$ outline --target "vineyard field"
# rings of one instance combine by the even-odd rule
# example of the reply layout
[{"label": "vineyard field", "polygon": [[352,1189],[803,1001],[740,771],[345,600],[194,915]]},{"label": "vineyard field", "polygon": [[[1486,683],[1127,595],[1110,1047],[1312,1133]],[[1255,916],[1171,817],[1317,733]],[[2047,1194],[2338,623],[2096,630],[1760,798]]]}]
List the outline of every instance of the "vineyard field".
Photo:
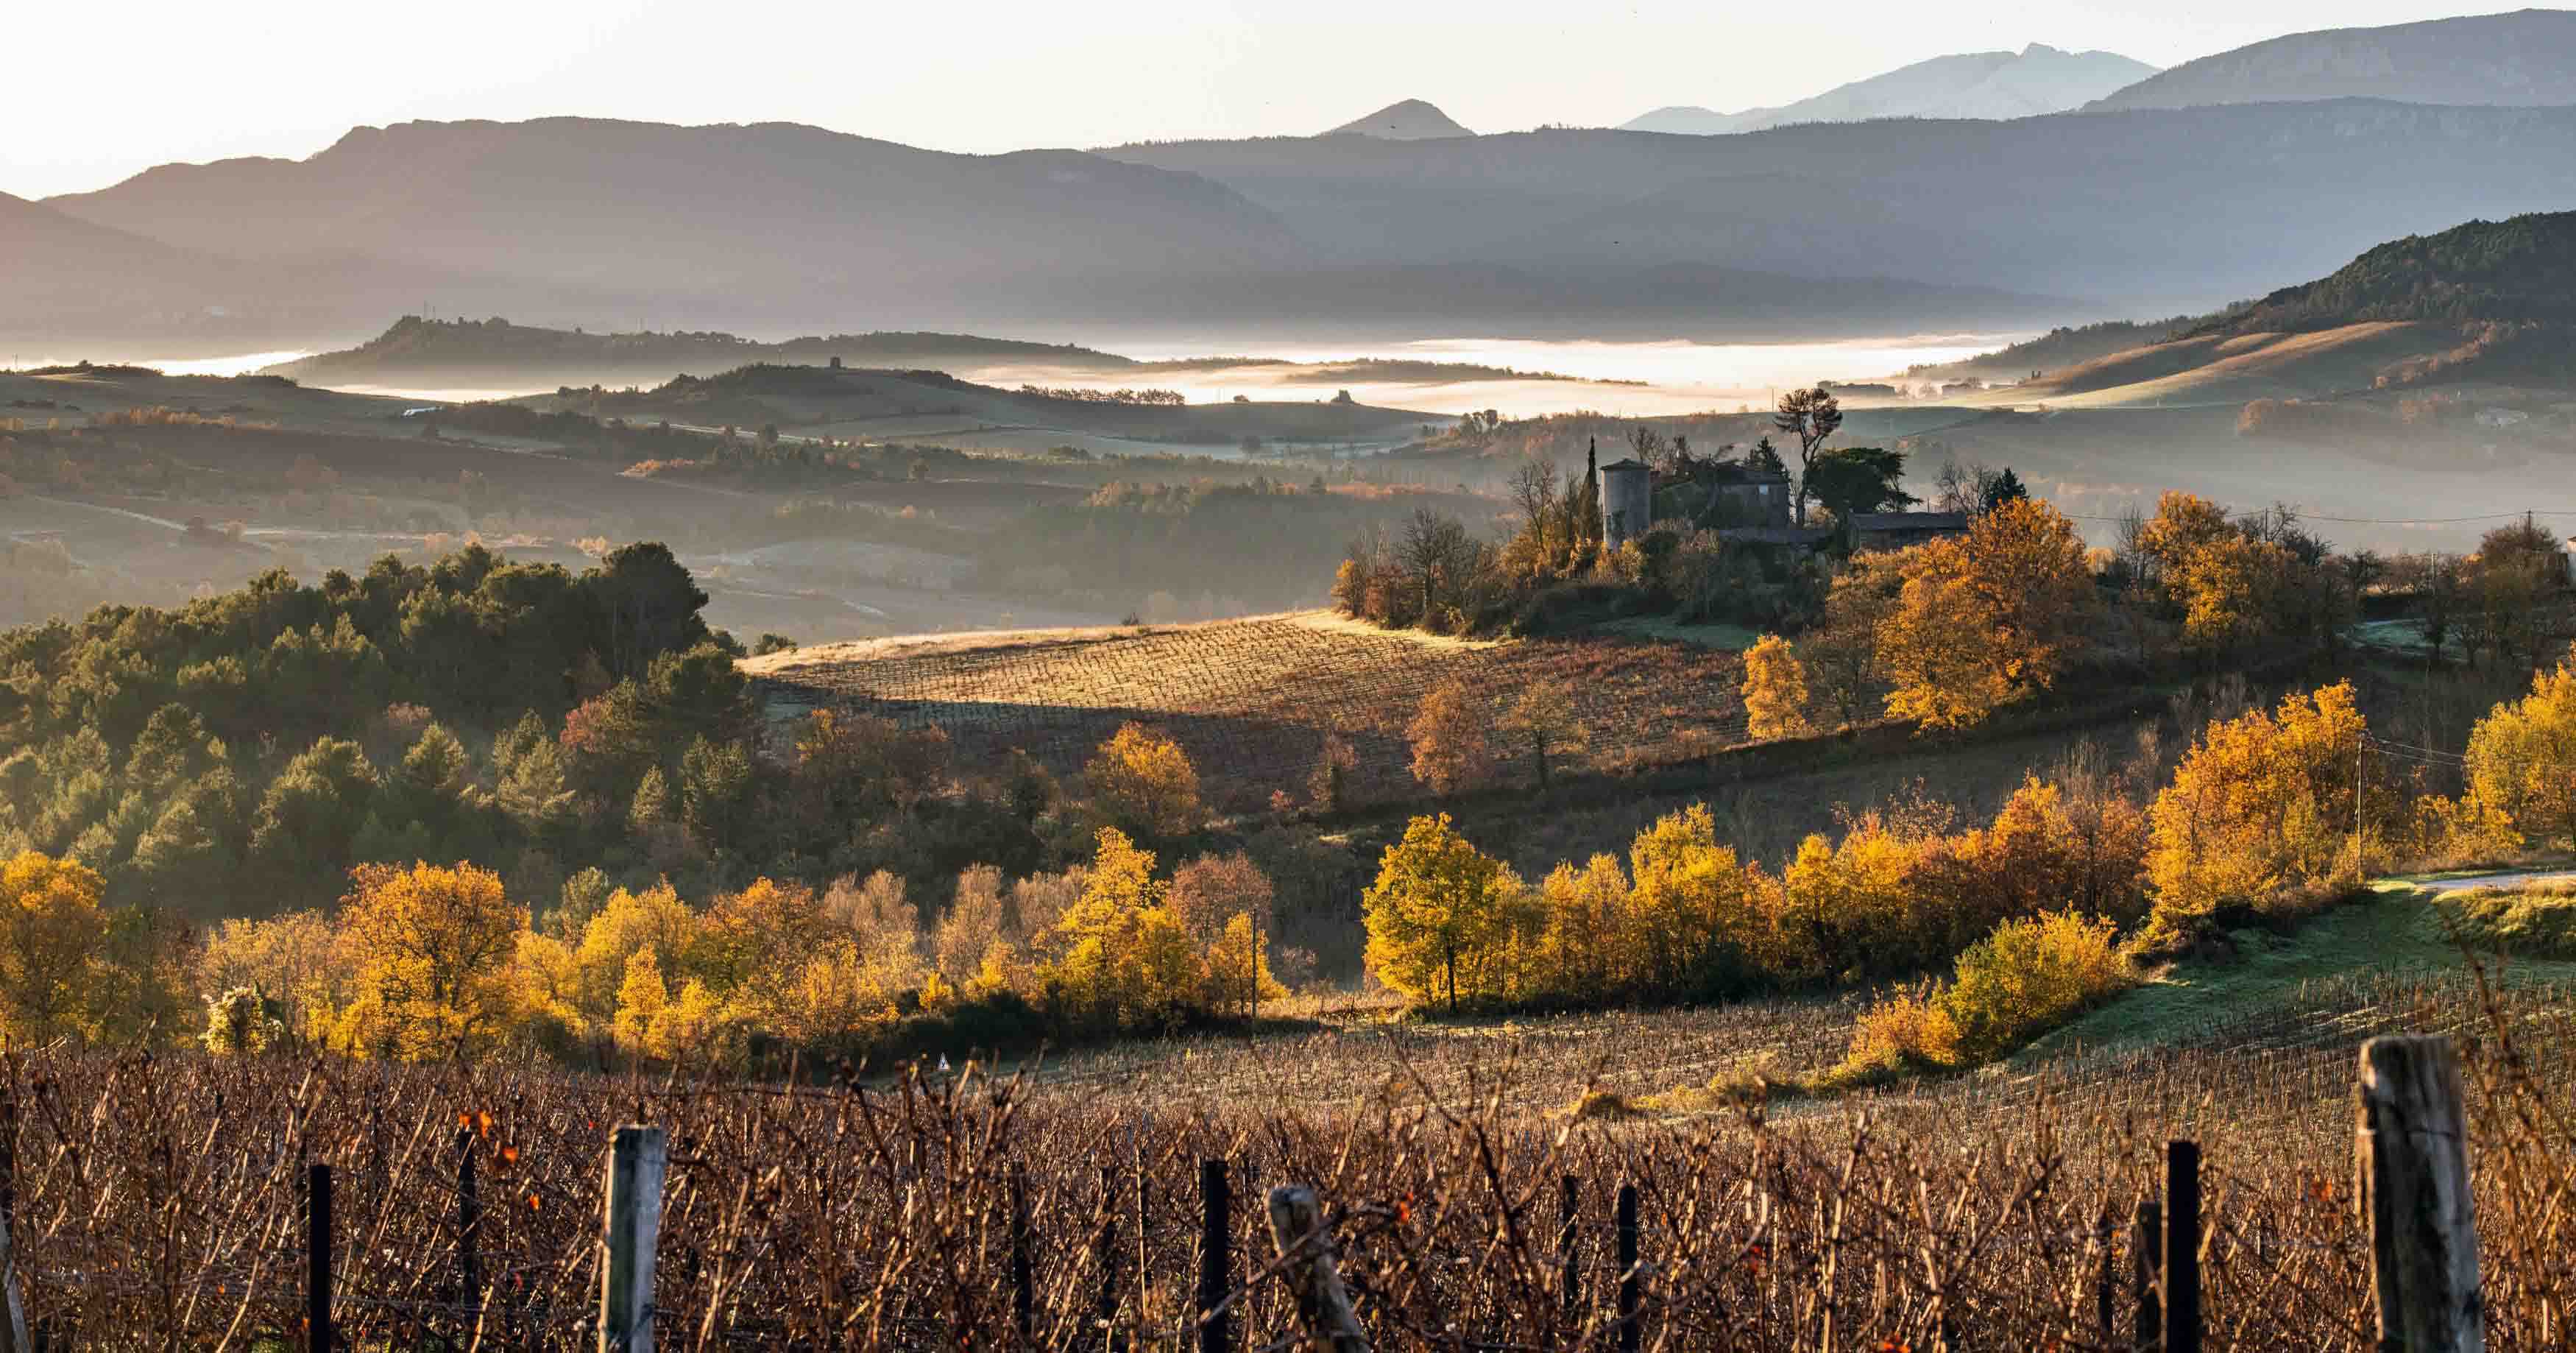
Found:
[{"label": "vineyard field", "polygon": [[[2158,1189],[2165,1141],[2195,1140],[2202,1156],[2205,1349],[2370,1349],[2370,1247],[2351,1200],[2351,1084],[2360,1039],[2400,1027],[2467,1034],[2472,1160],[2493,1349],[2550,1347],[2576,1283],[2564,1261],[2564,1119],[2574,991],[2548,982],[2482,990],[2459,973],[2354,975],[2151,1051],[2090,1055],[1850,1100],[1567,1115],[1581,1092],[1697,1075],[1736,1052],[1807,1056],[1848,1013],[1820,1003],[1435,1029],[1358,1019],[1319,1034],[1147,1043],[994,1076],[980,1068],[778,1085],[562,1074],[506,1064],[397,1066],[280,1056],[230,1060],[39,1051],[0,1058],[0,1144],[7,1146],[18,1273],[40,1347],[299,1347],[309,1166],[330,1167],[340,1347],[596,1347],[603,1157],[617,1123],[647,1121],[670,1135],[652,1305],[660,1345],[676,1348],[1194,1347],[1208,1233],[1226,1237],[1218,1281],[1237,1351],[1275,1347],[1296,1321],[1257,1202],[1271,1184],[1308,1184],[1327,1208],[1362,1322],[1384,1350],[1618,1347],[1621,1243],[1637,1244],[1639,1346],[1675,1353],[1803,1347],[2120,1349],[2138,1306],[2128,1217]],[[1230,1206],[1209,1206],[1194,1179],[1230,1179]],[[1623,1234],[1611,1202],[1633,1187],[1639,1223]]]},{"label": "vineyard field", "polygon": [[[1348,783],[1355,802],[1410,801],[1424,792],[1412,777],[1405,729],[1425,695],[1449,679],[1462,680],[1501,717],[1516,693],[1540,682],[1561,682],[1569,689],[1585,745],[1559,760],[1565,769],[1617,771],[1698,759],[1744,741],[1738,655],[1678,642],[1591,638],[1475,642],[1375,629],[1314,610],[1192,625],[1007,632],[817,646],[748,661],[773,720],[793,719],[814,708],[841,707],[947,732],[968,764],[983,764],[1015,747],[1026,751],[1059,776],[1072,775],[1124,721],[1142,721],[1177,739],[1200,768],[1204,795],[1220,812],[1256,811],[1278,790],[1300,797],[1329,735],[1344,737],[1357,758]],[[1534,768],[1506,750],[1503,774],[1528,779]]]}]

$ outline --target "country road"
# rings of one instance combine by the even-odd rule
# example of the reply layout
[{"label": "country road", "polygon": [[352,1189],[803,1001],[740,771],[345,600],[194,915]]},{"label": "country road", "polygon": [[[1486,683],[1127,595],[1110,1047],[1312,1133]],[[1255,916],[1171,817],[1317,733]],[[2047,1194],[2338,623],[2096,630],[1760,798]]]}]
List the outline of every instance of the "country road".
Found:
[{"label": "country road", "polygon": [[2509,871],[2455,878],[2430,880],[2424,886],[2444,891],[2451,891],[2481,888],[2518,888],[2540,883],[2563,883],[2576,886],[2576,868],[2560,867],[2545,869]]}]

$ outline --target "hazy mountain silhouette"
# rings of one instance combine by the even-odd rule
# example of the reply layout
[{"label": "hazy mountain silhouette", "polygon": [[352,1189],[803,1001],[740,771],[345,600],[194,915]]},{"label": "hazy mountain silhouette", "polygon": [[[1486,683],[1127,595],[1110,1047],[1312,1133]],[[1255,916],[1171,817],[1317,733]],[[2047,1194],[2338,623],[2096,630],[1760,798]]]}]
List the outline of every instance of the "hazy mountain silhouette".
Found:
[{"label": "hazy mountain silhouette", "polygon": [[9,208],[21,243],[0,270],[24,304],[0,310],[0,325],[43,334],[45,311],[155,327],[220,308],[229,332],[292,326],[322,342],[359,338],[421,308],[642,328],[639,318],[770,333],[871,328],[1021,329],[1034,320],[1078,320],[1088,328],[1297,326],[1346,333],[1462,321],[1522,334],[1796,332],[2063,317],[2043,296],[2174,313],[2265,291],[2286,276],[2321,276],[2385,239],[2576,202],[2576,108],[2472,108],[2346,100],[1967,121],[1824,122],[1714,138],[1568,130],[1397,141],[1354,134],[964,157],[791,125],[688,127],[573,119],[361,128],[313,158],[163,166],[104,191]]},{"label": "hazy mountain silhouette", "polygon": [[249,265],[173,246],[80,219],[34,202],[0,193],[0,331],[16,341],[81,342],[146,332],[180,335],[214,332],[254,337],[270,332],[254,319],[263,295],[289,293],[297,279],[289,270],[263,265]]},{"label": "hazy mountain silhouette", "polygon": [[[1636,306],[1666,318],[1679,306],[1780,293],[1779,281],[1701,273],[1680,285],[1654,270],[1690,257],[1527,269],[1446,271],[1369,246],[1314,248],[1269,211],[1205,176],[1105,155],[1049,150],[985,157],[943,154],[793,125],[684,127],[575,118],[521,123],[416,123],[355,130],[310,160],[249,159],[156,168],[104,191],[51,199],[45,208],[201,259],[201,273],[268,279],[264,304],[325,311],[338,340],[430,303],[454,313],[591,316],[688,315],[692,326],[824,328],[852,319],[982,327],[1056,316],[1109,324],[1320,322],[1399,325],[1457,315],[1563,326],[1588,324]],[[1939,283],[1862,281],[1810,289],[1800,330],[1894,321],[1949,299],[1964,313],[2027,315],[2043,303],[2008,286],[1952,290]],[[1355,134],[1293,141],[1368,149],[1476,144],[1476,137],[1396,142]],[[1885,276],[1878,260],[1855,276]]]},{"label": "hazy mountain silhouette", "polygon": [[1391,140],[1409,140],[1472,136],[1473,132],[1456,122],[1435,106],[1421,99],[1405,99],[1333,129],[1327,135],[1355,134]]},{"label": "hazy mountain silhouette", "polygon": [[68,312],[88,303],[115,305],[128,293],[148,296],[173,307],[205,304],[212,296],[203,286],[210,263],[163,244],[75,218],[38,203],[0,193],[0,308],[52,312],[58,305]]},{"label": "hazy mountain silhouette", "polygon": [[823,367],[837,359],[851,367],[924,368],[1006,364],[1115,371],[1137,366],[1131,358],[1082,347],[929,332],[879,332],[802,337],[779,342],[762,342],[723,332],[588,332],[492,320],[441,321],[406,315],[375,337],[351,349],[321,353],[268,368],[268,372],[322,385],[440,382],[475,384],[659,383],[680,372],[712,373],[761,362]]},{"label": "hazy mountain silhouette", "polygon": [[2374,28],[2339,28],[2286,36],[2183,63],[2102,98],[2089,106],[2096,111],[2365,97],[2429,104],[2497,106],[2576,105],[2576,12],[2532,9],[2503,14],[2437,20]]},{"label": "hazy mountain silhouette", "polygon": [[1107,154],[1199,174],[1235,189],[1323,251],[1416,263],[1501,262],[1524,268],[1642,266],[1676,262],[1811,276],[1895,276],[2098,300],[2166,312],[2204,309],[2271,288],[2284,276],[2320,276],[2377,242],[2479,216],[2554,209],[2576,199],[2576,109],[2430,107],[2349,100],[1979,121],[1894,121],[1801,125],[1719,138],[1560,130],[1399,143],[1349,137],[1134,145]]},{"label": "hazy mountain silhouette", "polygon": [[2071,110],[2156,73],[2157,67],[2106,51],[2068,52],[2034,43],[2020,52],[1998,51],[1941,56],[1841,86],[1793,104],[1728,113],[1687,106],[1661,108],[1623,124],[1621,129],[1684,134],[1726,134],[1797,123],[1860,121],[1895,117],[1999,119],[2024,117]]},{"label": "hazy mountain silhouette", "polygon": [[1293,267],[1311,263],[1305,247],[1268,215],[1223,187],[1192,176],[1070,151],[1030,151],[988,157],[945,154],[790,124],[692,127],[568,118],[519,123],[413,123],[355,130],[309,160],[249,159],[156,168],[103,191],[48,200],[63,213],[173,246],[247,260],[292,260],[339,253],[458,275],[476,301],[527,286],[547,296],[668,303],[742,315],[838,314],[854,303],[941,301],[962,291],[999,298],[1028,276]]}]

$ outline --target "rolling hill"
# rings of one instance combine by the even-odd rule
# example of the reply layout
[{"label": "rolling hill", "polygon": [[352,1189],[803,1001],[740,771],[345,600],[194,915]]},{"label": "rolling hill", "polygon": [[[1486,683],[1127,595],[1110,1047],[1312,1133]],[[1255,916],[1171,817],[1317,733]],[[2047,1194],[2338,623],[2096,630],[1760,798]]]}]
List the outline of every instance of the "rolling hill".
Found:
[{"label": "rolling hill", "polygon": [[2274,330],[2301,330],[2366,321],[2480,321],[2576,323],[2576,211],[2521,216],[2499,222],[2472,221],[2434,235],[2412,236],[2375,247],[2326,278],[2274,291],[2247,309],[2206,326],[2211,331],[2241,334]]},{"label": "rolling hill", "polygon": [[2499,222],[2472,221],[2429,236],[2411,236],[2371,248],[2327,277],[2285,288],[2198,321],[2168,321],[2156,326],[2093,326],[2104,335],[2164,328],[2174,336],[2082,360],[2011,389],[2008,399],[2123,404],[2309,397],[2433,382],[2477,381],[2576,389],[2576,211],[2522,216]]},{"label": "rolling hill", "polygon": [[2529,9],[2511,13],[2437,20],[2372,28],[2338,28],[2285,36],[2187,62],[2100,97],[2088,107],[2100,111],[2335,99],[2361,97],[2434,105],[2549,106],[2576,103],[2576,11]]},{"label": "rolling hill", "polygon": [[1863,121],[1883,118],[2002,119],[2033,116],[2075,109],[2156,73],[2156,67],[2107,51],[2068,52],[2033,43],[2020,52],[1994,51],[1937,57],[1839,87],[1793,104],[1728,113],[1688,106],[1662,107],[1623,124],[1621,130],[1703,135],[1745,132],[1798,123]]},{"label": "rolling hill", "polygon": [[350,349],[327,352],[269,368],[266,373],[326,385],[519,386],[659,383],[683,371],[714,372],[757,362],[824,365],[835,359],[865,367],[937,367],[1015,364],[1113,372],[1138,365],[1131,359],[1082,347],[925,332],[880,332],[804,337],[769,344],[721,332],[592,333],[491,320],[441,321],[406,315],[373,339]]},{"label": "rolling hill", "polygon": [[903,439],[948,436],[958,431],[1021,428],[1052,434],[1086,434],[1152,444],[1232,447],[1246,437],[1288,442],[1390,442],[1412,436],[1427,418],[1418,412],[1319,399],[1188,404],[1122,402],[984,385],[937,371],[752,364],[705,377],[680,376],[649,390],[539,395],[518,402],[541,411],[568,410],[640,423],[662,421],[685,427],[774,425],[793,435]]},{"label": "rolling hill", "polygon": [[1452,119],[1434,105],[1419,99],[1405,99],[1333,129],[1327,135],[1361,135],[1390,140],[1412,140],[1470,136],[1476,134]]}]

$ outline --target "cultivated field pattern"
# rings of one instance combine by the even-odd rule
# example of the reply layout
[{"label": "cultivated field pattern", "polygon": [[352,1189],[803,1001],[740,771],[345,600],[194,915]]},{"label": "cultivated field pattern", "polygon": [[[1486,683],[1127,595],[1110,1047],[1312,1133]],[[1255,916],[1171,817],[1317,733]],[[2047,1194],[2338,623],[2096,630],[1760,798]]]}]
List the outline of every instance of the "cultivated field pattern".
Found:
[{"label": "cultivated field pattern", "polygon": [[[1491,702],[1497,722],[1518,692],[1539,681],[1565,683],[1587,742],[1569,766],[1611,770],[1692,760],[1744,739],[1737,656],[1678,643],[1547,639],[1481,644],[1368,628],[1317,611],[1182,626],[1027,632],[828,646],[752,661],[773,717],[833,705],[948,732],[968,764],[1020,747],[1059,775],[1073,773],[1126,720],[1144,721],[1173,736],[1192,755],[1212,805],[1231,812],[1260,808],[1275,789],[1300,795],[1329,735],[1345,737],[1356,755],[1350,794],[1359,802],[1417,798],[1405,730],[1425,694],[1454,677]],[[1506,762],[1506,773],[1526,780],[1533,772],[1524,759]]]},{"label": "cultivated field pattern", "polygon": [[[526,1068],[24,1053],[4,1063],[17,1263],[44,1346],[125,1347],[143,1329],[190,1348],[295,1346],[306,1239],[300,1187],[308,1162],[334,1168],[339,1329],[350,1347],[571,1348],[595,1343],[602,1158],[615,1123],[649,1120],[672,1136],[653,1303],[663,1348],[1193,1348],[1195,1293],[1223,1295],[1235,1350],[1274,1348],[1295,1322],[1256,1202],[1272,1183],[1309,1183],[1329,1210],[1359,1312],[1380,1349],[2126,1348],[2137,1302],[2127,1218],[2156,1191],[2166,1138],[2202,1145],[2206,1349],[2372,1348],[2368,1244],[2352,1209],[2352,1049],[2373,1031],[2452,1026],[2513,1034],[2468,1042],[2473,1161],[2493,1349],[2555,1348],[2575,1286],[2563,1209],[2569,990],[2542,985],[2503,989],[2490,1008],[2459,973],[2435,980],[2358,977],[2299,994],[2255,1027],[2212,1029],[2209,1043],[1800,1111],[1729,1108],[1646,1121],[1574,1120],[1529,1103],[1520,1074],[1571,1090],[1564,1048],[1527,1045],[1508,1028],[1431,1043],[1355,1030],[1335,1045],[1290,1039],[1162,1045],[1160,1070],[1084,1060],[1013,1083],[976,1073],[783,1089],[547,1074]],[[1204,1288],[1201,1162],[1218,1160],[1232,1187],[1218,1287]],[[1614,1194],[1636,1187],[1637,1344],[1622,1342]],[[1598,1063],[1651,1055],[1689,1015],[1597,1024]],[[1778,1043],[1785,1008],[1710,1016],[1752,1046]],[[1224,1085],[1224,1103],[1170,1091],[1189,1083]],[[1260,1083],[1310,1087],[1286,1109]]]}]

